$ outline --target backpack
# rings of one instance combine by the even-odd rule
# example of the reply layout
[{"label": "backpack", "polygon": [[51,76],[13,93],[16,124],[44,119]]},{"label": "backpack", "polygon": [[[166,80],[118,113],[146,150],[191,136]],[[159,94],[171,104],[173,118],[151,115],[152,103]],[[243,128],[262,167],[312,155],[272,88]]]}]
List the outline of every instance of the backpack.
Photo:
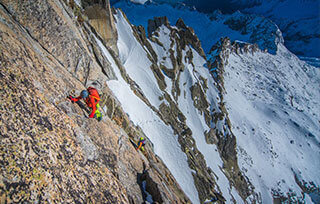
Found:
[{"label": "backpack", "polygon": [[141,143],[142,141],[142,146],[145,146],[146,140],[146,139],[141,137],[140,140]]},{"label": "backpack", "polygon": [[88,87],[87,90],[89,93],[89,95],[98,101],[100,101],[100,97],[98,92],[95,88],[91,87]]}]

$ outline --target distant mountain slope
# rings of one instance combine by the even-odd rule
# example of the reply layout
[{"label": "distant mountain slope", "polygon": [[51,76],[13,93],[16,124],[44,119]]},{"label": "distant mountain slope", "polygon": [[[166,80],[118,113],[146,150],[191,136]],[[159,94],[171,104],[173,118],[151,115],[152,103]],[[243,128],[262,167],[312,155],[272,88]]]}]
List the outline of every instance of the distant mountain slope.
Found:
[{"label": "distant mountain slope", "polygon": [[[320,118],[319,109],[320,94],[319,89],[314,87],[320,87],[320,71],[301,61],[287,50],[283,45],[279,44],[277,55],[273,55],[249,49],[247,53],[235,52],[236,44],[231,45],[229,41],[225,41],[221,47],[224,58],[227,62],[223,69],[218,69],[224,86],[224,100],[232,126],[232,131],[236,136],[240,169],[248,176],[258,192],[262,195],[263,203],[271,203],[274,198],[280,199],[288,192],[292,192],[292,202],[301,202],[304,198],[315,203],[319,202],[319,197],[313,195],[309,190],[316,187],[320,181],[318,176],[320,164],[318,158],[320,154],[319,150],[320,146],[319,128]],[[300,191],[307,193],[301,196]]]},{"label": "distant mountain slope", "polygon": [[[221,10],[224,13],[232,13],[238,11],[245,13],[260,15],[270,19],[278,25],[284,37],[286,47],[297,55],[311,57],[320,57],[320,4],[319,0],[307,0],[303,1],[299,0],[286,0],[282,1],[278,0],[268,0],[264,1],[260,0],[249,0],[237,1],[233,0],[223,1],[215,1],[183,0],[177,1],[157,0],[153,0],[151,4],[149,1],[144,1],[145,5],[143,8],[153,10],[152,6],[157,4],[160,11],[164,12],[166,10],[162,9],[164,4],[169,4],[173,6],[178,10],[182,8],[184,4],[190,8],[194,8],[209,15],[217,9]],[[209,41],[201,36],[201,34],[192,22],[188,22],[187,24],[193,27],[201,40],[203,44],[210,44],[215,42]],[[120,7],[125,9],[128,16],[133,24],[138,23],[143,24],[142,21],[136,21],[142,17],[136,15],[131,18],[129,10],[124,8],[123,5],[118,7]],[[116,6],[126,1],[123,0],[113,0],[112,3]],[[193,15],[194,19],[192,20],[203,23],[204,21]],[[169,19],[176,12],[171,12],[167,15]],[[161,15],[157,12],[152,12],[154,16]],[[189,20],[180,15],[186,22]],[[140,12],[140,16],[144,12],[148,13],[148,11]],[[130,9],[133,9],[133,4]],[[149,18],[153,18],[150,15]]]},{"label": "distant mountain slope", "polygon": [[276,49],[276,44],[283,41],[282,34],[276,25],[269,20],[260,16],[252,15],[245,15],[239,12],[232,14],[227,14],[225,15],[219,12],[212,13],[207,15],[199,12],[182,7],[177,8],[167,4],[151,4],[145,5],[135,4],[125,1],[120,1],[114,4],[115,8],[121,8],[126,14],[131,23],[135,25],[141,25],[147,28],[148,26],[148,19],[152,19],[155,17],[166,16],[171,24],[174,24],[180,17],[189,26],[193,28],[200,41],[205,52],[208,53],[213,45],[223,37],[228,37],[234,40],[238,40],[253,43],[257,43],[261,49],[268,49],[271,53],[275,53]]},{"label": "distant mountain slope", "polygon": [[268,1],[262,1],[256,6],[242,9],[244,13],[245,12],[252,13],[262,15],[274,21],[280,28],[283,33],[284,38],[286,47],[297,55],[301,56],[316,57],[320,58],[320,0],[287,0],[285,1],[271,0]]}]

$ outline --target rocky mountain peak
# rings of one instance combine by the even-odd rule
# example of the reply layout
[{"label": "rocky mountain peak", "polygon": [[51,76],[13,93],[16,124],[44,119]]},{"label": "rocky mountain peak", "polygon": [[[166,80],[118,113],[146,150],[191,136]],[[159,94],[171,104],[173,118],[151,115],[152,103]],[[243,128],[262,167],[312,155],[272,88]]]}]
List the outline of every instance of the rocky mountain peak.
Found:
[{"label": "rocky mountain peak", "polygon": [[148,21],[148,34],[149,36],[153,34],[152,33],[160,27],[160,26],[165,25],[165,26],[170,27],[170,24],[167,17],[165,16],[161,17],[153,17],[155,18],[151,20],[150,18]]},{"label": "rocky mountain peak", "polygon": [[183,49],[186,45],[191,45],[202,57],[206,59],[206,56],[201,45],[201,43],[199,39],[192,28],[191,27],[187,27],[184,22],[180,17],[176,23],[176,26],[178,29],[179,36],[181,37],[181,45]]},{"label": "rocky mountain peak", "polygon": [[[188,28],[185,24],[182,18],[179,18],[176,23],[176,26],[181,29],[188,29]],[[194,32],[192,29],[193,32],[194,34]],[[189,28],[191,29],[193,28]]]}]

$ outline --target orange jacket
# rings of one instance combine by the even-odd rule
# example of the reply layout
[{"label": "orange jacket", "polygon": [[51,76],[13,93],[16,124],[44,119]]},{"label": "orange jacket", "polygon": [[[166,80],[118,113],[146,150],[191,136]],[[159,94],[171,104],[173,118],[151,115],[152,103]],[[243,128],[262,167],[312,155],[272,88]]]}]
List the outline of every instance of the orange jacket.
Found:
[{"label": "orange jacket", "polygon": [[142,147],[143,144],[140,140],[138,143],[138,147],[135,149],[138,150]]},{"label": "orange jacket", "polygon": [[[96,99],[96,97],[90,95],[86,98],[84,98],[85,101],[88,107],[92,108],[92,111],[89,117],[92,118],[93,118],[96,111],[96,107],[99,101],[99,100]],[[81,99],[83,98],[80,96],[72,99],[74,100],[72,101],[76,102],[80,100]]]},{"label": "orange jacket", "polygon": [[138,150],[143,146],[145,145],[145,139],[140,140],[142,139],[140,139],[137,144],[138,147],[135,149]]}]

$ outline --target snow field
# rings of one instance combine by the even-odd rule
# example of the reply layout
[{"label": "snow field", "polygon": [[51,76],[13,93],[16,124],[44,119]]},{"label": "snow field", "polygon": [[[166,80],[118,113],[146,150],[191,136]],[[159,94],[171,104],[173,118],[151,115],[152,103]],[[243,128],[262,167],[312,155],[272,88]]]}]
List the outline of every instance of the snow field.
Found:
[{"label": "snow field", "polygon": [[319,187],[320,163],[319,159],[320,153],[320,129],[317,123],[319,119],[319,89],[313,89],[314,85],[319,87],[319,73],[316,68],[307,65],[289,52],[284,46],[279,45],[277,56],[259,52],[254,54],[233,55],[229,56],[229,63],[225,69],[225,87],[227,92],[225,99],[228,112],[233,127],[232,131],[237,137],[239,164],[240,168],[244,171],[256,188],[262,195],[262,202],[272,202],[271,188],[284,193],[291,191],[302,192],[294,178],[294,174],[300,175],[303,180],[316,182]]},{"label": "snow field", "polygon": [[157,85],[156,80],[150,67],[152,63],[148,59],[146,52],[140,44],[136,40],[133,35],[131,27],[127,21],[123,20],[123,18],[117,17],[117,27],[119,38],[118,42],[118,46],[120,53],[120,57],[121,61],[124,66],[126,71],[131,78],[131,79],[135,81],[143,91],[146,96],[152,105],[158,108],[161,103],[159,97],[163,94]]}]

